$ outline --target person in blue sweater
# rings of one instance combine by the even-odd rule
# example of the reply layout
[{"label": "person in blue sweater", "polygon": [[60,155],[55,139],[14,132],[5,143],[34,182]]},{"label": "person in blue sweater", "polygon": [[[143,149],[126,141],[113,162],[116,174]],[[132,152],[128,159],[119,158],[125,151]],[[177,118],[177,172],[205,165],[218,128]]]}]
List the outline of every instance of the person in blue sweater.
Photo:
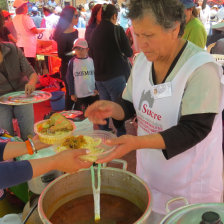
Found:
[{"label": "person in blue sweater", "polygon": [[[40,141],[37,135],[31,140],[27,140],[26,142],[10,142],[6,143],[0,142],[0,189],[4,189],[9,187],[14,186],[27,181],[34,177],[39,176],[52,170],[59,170],[63,172],[72,173],[77,171],[82,168],[86,168],[91,167],[92,163],[80,160],[79,157],[81,155],[86,155],[86,150],[82,149],[67,150],[48,157],[37,159],[18,161],[2,162],[28,153],[31,154],[33,153],[34,149],[39,150],[49,146],[40,142]],[[30,141],[34,144],[34,148],[30,143]]]}]

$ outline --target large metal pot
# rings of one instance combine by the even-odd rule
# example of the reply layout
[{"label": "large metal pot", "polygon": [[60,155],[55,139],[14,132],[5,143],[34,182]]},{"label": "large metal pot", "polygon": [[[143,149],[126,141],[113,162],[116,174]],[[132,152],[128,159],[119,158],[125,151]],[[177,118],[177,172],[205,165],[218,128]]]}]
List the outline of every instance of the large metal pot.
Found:
[{"label": "large metal pot", "polygon": [[[189,205],[186,199],[182,197],[178,197],[180,198],[174,198],[167,202],[166,207],[167,214],[160,223],[161,224],[210,224],[208,223],[215,224],[222,224],[224,220],[224,204],[222,203],[211,203],[195,204],[191,204]],[[169,207],[170,204],[177,201],[181,200],[185,202],[185,206],[183,206],[170,212]]]},{"label": "large metal pot", "polygon": [[[108,194],[116,196],[121,197],[133,203],[140,208],[143,212],[143,214],[138,221],[134,222],[137,223],[146,224],[148,219],[151,212],[151,194],[149,189],[147,185],[138,177],[134,174],[127,171],[127,163],[121,160],[113,160],[113,162],[123,162],[123,169],[107,167],[103,167],[101,170],[101,193]],[[52,223],[49,220],[53,214],[59,207],[68,202],[74,199],[87,195],[92,194],[91,175],[90,169],[85,169],[73,174],[66,174],[58,178],[47,186],[41,194],[38,204],[38,211],[41,219],[44,224]]]}]

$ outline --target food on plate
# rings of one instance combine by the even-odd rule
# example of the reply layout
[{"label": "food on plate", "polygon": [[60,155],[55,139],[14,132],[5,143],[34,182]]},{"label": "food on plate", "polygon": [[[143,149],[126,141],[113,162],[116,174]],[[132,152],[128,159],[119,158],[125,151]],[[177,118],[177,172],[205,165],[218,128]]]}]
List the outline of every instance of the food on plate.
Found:
[{"label": "food on plate", "polygon": [[73,122],[67,119],[62,115],[59,113],[55,113],[47,120],[42,121],[35,124],[35,132],[38,134],[41,141],[48,144],[60,144],[64,139],[65,138],[71,135],[75,128],[75,126]]},{"label": "food on plate", "polygon": [[86,149],[90,152],[86,155],[80,156],[81,159],[93,162],[97,160],[97,155],[105,151],[105,149],[104,148],[100,146],[102,142],[102,139],[98,138],[94,138],[89,136],[81,135],[77,135],[79,136],[74,136],[68,137],[64,140],[62,144],[56,148],[56,151],[60,152],[68,149],[76,149],[81,148]]},{"label": "food on plate", "polygon": [[54,134],[58,132],[64,132],[73,130],[73,127],[70,121],[65,118],[64,116],[59,113],[54,113],[49,119],[38,125],[38,131],[43,134]]}]

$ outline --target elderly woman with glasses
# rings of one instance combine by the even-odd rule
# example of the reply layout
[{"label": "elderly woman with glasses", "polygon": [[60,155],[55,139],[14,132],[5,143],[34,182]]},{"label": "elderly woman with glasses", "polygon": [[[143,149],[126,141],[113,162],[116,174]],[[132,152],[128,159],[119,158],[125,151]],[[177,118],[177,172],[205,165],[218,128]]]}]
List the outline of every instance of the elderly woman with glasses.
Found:
[{"label": "elderly woman with glasses", "polygon": [[159,219],[166,214],[165,207],[167,201],[174,197],[183,196],[191,203],[223,202],[223,181],[222,177],[223,169],[222,134],[222,112],[224,105],[224,90],[221,67],[216,63],[212,56],[195,45],[181,38],[183,34],[185,22],[184,5],[178,0],[130,0],[129,11],[128,15],[132,22],[138,44],[142,52],[138,55],[132,68],[132,72],[121,99],[116,102],[98,101],[88,107],[85,114],[92,122],[99,124],[106,124],[105,118],[111,117],[118,120],[124,120],[136,113],[138,124],[137,136],[125,135],[107,142],[118,147],[106,158],[96,161],[100,163],[107,162],[115,158],[119,158],[132,151],[137,150],[137,167],[136,172],[148,185],[151,190],[153,199],[152,208],[153,212],[152,218]]},{"label": "elderly woman with glasses", "polygon": [[58,55],[61,59],[61,65],[60,70],[62,79],[64,82],[66,86],[66,99],[65,104],[66,110],[70,110],[72,107],[73,103],[70,98],[69,95],[68,90],[68,86],[66,80],[66,74],[69,60],[72,58],[72,55],[65,55],[68,53],[72,51],[74,42],[78,37],[78,30],[73,27],[78,24],[78,20],[79,14],[75,7],[69,6],[65,6],[60,14],[60,18],[54,33],[54,39],[57,43],[58,51]]}]

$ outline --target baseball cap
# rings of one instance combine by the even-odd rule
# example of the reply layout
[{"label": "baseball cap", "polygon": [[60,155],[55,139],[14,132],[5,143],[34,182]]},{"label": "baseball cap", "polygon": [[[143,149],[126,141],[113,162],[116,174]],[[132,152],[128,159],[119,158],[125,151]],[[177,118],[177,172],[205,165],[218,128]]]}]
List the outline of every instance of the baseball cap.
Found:
[{"label": "baseball cap", "polygon": [[22,6],[24,4],[29,2],[26,0],[15,0],[13,4],[14,9],[15,8],[18,8]]},{"label": "baseball cap", "polygon": [[38,12],[38,8],[35,6],[32,7],[32,12]]},{"label": "baseball cap", "polygon": [[13,15],[13,13],[9,13],[8,11],[4,10],[2,10],[2,11],[4,18],[6,18],[11,15]]},{"label": "baseball cap", "polygon": [[194,3],[194,0],[180,0],[183,4],[186,9],[192,8],[197,5]]},{"label": "baseball cap", "polygon": [[82,48],[88,48],[88,44],[86,40],[83,38],[79,38],[75,40],[74,43],[73,48],[79,47]]}]

